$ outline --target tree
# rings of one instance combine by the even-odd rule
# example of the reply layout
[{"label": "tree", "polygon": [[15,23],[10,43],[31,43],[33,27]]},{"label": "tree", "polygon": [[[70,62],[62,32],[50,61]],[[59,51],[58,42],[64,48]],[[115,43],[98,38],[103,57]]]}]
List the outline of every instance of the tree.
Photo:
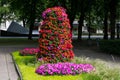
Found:
[{"label": "tree", "polygon": [[28,17],[29,17],[30,10],[29,5],[30,7],[29,3],[29,0],[11,0],[13,1],[9,0],[10,6],[10,8],[13,13],[17,18],[17,20],[19,20],[23,21],[23,26],[25,27],[28,21]]},{"label": "tree", "polygon": [[31,41],[32,37],[32,32],[34,25],[36,17],[35,18],[36,10],[36,6],[37,0],[31,0],[30,7],[31,11],[30,9],[30,23],[29,34],[28,39],[30,39]]},{"label": "tree", "polygon": [[104,32],[103,30],[104,34],[104,39],[108,39],[108,21],[109,13],[108,15],[109,11],[109,0],[108,1],[104,0]]},{"label": "tree", "polygon": [[111,33],[110,31],[111,35],[111,39],[115,39],[115,30],[116,18],[116,12],[117,6],[116,8],[118,1],[119,0],[110,0],[109,7],[110,5],[110,23]]},{"label": "tree", "polygon": [[[89,28],[91,23],[90,22],[90,15],[93,4],[93,3],[96,1],[92,0],[93,1],[87,0],[82,1],[84,0],[80,1],[79,0],[79,4],[77,4],[81,6],[78,6],[79,8],[80,15],[79,20],[78,33],[78,40],[81,40],[82,32],[82,30],[83,22],[87,13],[89,13]],[[89,29],[89,31],[90,31],[90,30]],[[90,35],[89,34],[89,36],[90,36]]]},{"label": "tree", "polygon": [[117,39],[119,39],[120,37],[120,25],[119,27],[120,23],[120,2],[119,0],[117,8],[117,12],[116,17],[117,15],[117,20],[115,21],[117,21],[116,25],[117,31]]},{"label": "tree", "polygon": [[[23,21],[24,26],[26,26],[26,23],[29,27],[29,34],[28,39],[32,39],[32,31],[34,26],[35,20],[40,20],[41,17],[40,17],[43,10],[45,6],[43,5],[46,4],[44,0],[11,0],[13,1],[10,0],[10,3],[11,9],[14,13],[16,15],[17,13],[18,19],[19,19]],[[43,3],[45,4],[42,4]]]},{"label": "tree", "polygon": [[10,13],[9,7],[8,0],[0,0],[0,24],[3,23],[7,24],[6,23],[6,19],[10,17],[8,16]]},{"label": "tree", "polygon": [[75,0],[70,0],[62,1],[64,0],[59,0],[62,7],[64,7],[66,9],[69,19],[70,19],[71,31],[73,30],[73,22],[78,12],[78,7],[79,1],[78,0],[74,1]]},{"label": "tree", "polygon": [[[28,39],[32,39],[32,30],[34,26],[35,18],[35,7],[36,1],[32,0],[14,0],[10,2],[11,4],[11,9],[15,12],[13,13],[18,12],[19,15],[20,13],[19,17],[20,16],[19,18],[23,20],[23,23],[25,27],[26,22],[30,25],[29,30],[29,34]],[[26,20],[28,21],[25,21]]]}]

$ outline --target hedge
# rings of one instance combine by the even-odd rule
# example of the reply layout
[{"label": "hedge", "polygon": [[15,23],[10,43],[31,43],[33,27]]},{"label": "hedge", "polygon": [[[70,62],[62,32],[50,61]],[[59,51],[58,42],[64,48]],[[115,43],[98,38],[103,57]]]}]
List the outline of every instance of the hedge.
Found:
[{"label": "hedge", "polygon": [[107,53],[114,54],[120,54],[120,40],[100,40],[99,44],[100,50],[101,50]]}]

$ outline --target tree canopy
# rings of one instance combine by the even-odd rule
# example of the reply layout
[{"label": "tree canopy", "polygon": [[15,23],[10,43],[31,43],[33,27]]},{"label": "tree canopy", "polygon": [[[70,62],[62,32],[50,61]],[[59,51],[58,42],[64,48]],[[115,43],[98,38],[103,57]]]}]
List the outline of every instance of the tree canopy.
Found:
[{"label": "tree canopy", "polygon": [[[67,12],[69,19],[70,19],[71,29],[72,31],[72,24],[75,18],[76,20],[76,17],[79,21],[78,34],[78,39],[81,39],[82,31],[82,27],[85,19],[91,30],[91,28],[99,29],[103,29],[104,33],[104,39],[107,39],[108,33],[109,30],[111,34],[111,39],[114,39],[115,33],[115,25],[116,21],[120,21],[120,1],[118,0],[91,0],[93,1],[89,0],[54,0],[55,1],[51,0],[0,0],[0,23],[6,19],[15,19],[21,21],[23,21],[24,27],[28,26],[30,31],[29,34],[30,34],[29,37],[31,40],[32,36],[32,29],[34,25],[35,22],[39,22],[42,19],[41,16],[42,13],[46,8],[56,6],[61,6],[65,8]],[[109,23],[110,21],[110,25]]]}]

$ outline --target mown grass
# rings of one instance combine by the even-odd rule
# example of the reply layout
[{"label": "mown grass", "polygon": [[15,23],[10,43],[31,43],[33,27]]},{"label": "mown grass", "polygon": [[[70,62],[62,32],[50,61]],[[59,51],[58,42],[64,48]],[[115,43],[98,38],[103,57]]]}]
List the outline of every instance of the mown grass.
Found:
[{"label": "mown grass", "polygon": [[23,80],[83,80],[81,75],[73,75],[75,76],[69,75],[65,76],[61,75],[61,76],[56,75],[52,76],[45,76],[37,75],[39,74],[35,73],[35,69],[36,69],[38,65],[35,65],[34,63],[35,59],[34,56],[21,56],[20,57],[19,52],[15,52],[14,51],[13,56],[19,68],[21,73],[22,73]]},{"label": "mown grass", "polygon": [[59,75],[49,76],[42,76],[35,73],[35,69],[37,68],[40,63],[38,64],[37,64],[35,56],[20,56],[18,51],[16,52],[14,52],[12,53],[13,57],[19,68],[21,73],[22,73],[23,80],[120,80],[120,69],[115,67],[109,66],[111,67],[107,66],[107,63],[103,61],[99,60],[95,59],[97,60],[88,59],[90,58],[80,57],[75,57],[75,59],[71,62],[80,63],[89,63],[93,65],[96,69],[96,70],[90,73],[86,74],[74,75],[75,76],[71,75],[63,75],[59,76],[61,75],[57,76]]},{"label": "mown grass", "polygon": [[28,40],[27,38],[0,38],[0,45],[27,45],[31,44],[36,45],[38,44],[38,39],[37,38],[32,40]]}]

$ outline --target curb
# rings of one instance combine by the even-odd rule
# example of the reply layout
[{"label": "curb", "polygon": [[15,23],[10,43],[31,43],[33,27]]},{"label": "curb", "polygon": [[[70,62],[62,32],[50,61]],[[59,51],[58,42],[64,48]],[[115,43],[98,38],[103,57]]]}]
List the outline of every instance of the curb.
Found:
[{"label": "curb", "polygon": [[15,67],[15,69],[19,77],[18,80],[23,80],[22,75],[17,64],[16,63],[13,57],[12,53],[11,52],[12,59]]}]

